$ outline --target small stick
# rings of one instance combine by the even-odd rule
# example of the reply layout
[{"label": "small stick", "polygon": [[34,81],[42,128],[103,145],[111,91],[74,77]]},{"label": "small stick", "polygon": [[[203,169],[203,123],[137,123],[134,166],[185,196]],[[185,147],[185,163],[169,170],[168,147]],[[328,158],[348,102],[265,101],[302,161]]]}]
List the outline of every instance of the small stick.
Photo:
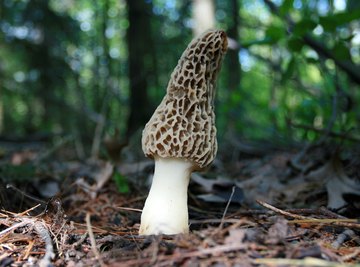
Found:
[{"label": "small stick", "polygon": [[360,249],[355,249],[355,251],[351,253],[344,255],[341,259],[344,261],[348,261],[352,259],[353,258],[357,257],[360,253]]},{"label": "small stick", "polygon": [[38,202],[45,204],[46,204],[46,202],[38,198],[32,196],[24,192],[13,185],[11,184],[7,184],[6,187],[6,189],[11,189],[30,199],[35,201]]},{"label": "small stick", "polygon": [[91,244],[91,248],[96,258],[102,267],[104,264],[101,259],[100,253],[98,251],[96,247],[96,243],[95,238],[93,233],[91,224],[90,219],[90,213],[87,213],[86,216],[86,223],[87,229],[89,236],[89,237]]},{"label": "small stick", "polygon": [[320,211],[325,215],[330,216],[328,217],[339,218],[345,219],[347,218],[343,216],[331,211],[331,210],[328,209],[324,207],[320,207]]},{"label": "small stick", "polygon": [[54,251],[51,237],[46,225],[43,221],[36,221],[34,225],[34,227],[36,231],[44,241],[46,250],[44,257],[39,261],[39,266],[42,267],[46,267],[51,266],[51,260],[54,259],[55,255]]},{"label": "small stick", "polygon": [[23,258],[25,260],[27,260],[30,254],[31,250],[32,249],[35,242],[33,241],[35,240],[30,240],[28,244],[28,248],[26,250],[25,254]]},{"label": "small stick", "polygon": [[142,210],[142,209],[131,208],[125,207],[116,207],[117,209],[129,211],[140,212],[141,214]]},{"label": "small stick", "polygon": [[1,213],[0,212],[0,216],[9,217],[9,215],[12,217],[24,217],[22,216],[27,215],[27,213],[37,208],[43,204],[38,203],[40,204],[38,204],[31,208],[20,213],[16,213],[4,210],[1,210],[7,214]]},{"label": "small stick", "polygon": [[295,259],[273,258],[259,258],[254,260],[255,265],[256,264],[264,264],[270,266],[284,266],[282,265],[291,266],[303,266],[324,267],[360,267],[360,265],[358,264],[348,264],[328,261],[316,258],[308,257],[307,257],[303,259]]},{"label": "small stick", "polygon": [[[256,200],[257,202],[258,203],[264,207],[274,211],[275,212],[285,216],[288,217],[300,220],[302,220],[302,222],[311,223],[324,223],[321,219],[317,219],[317,218],[303,216],[290,213],[277,208],[269,204],[259,200]],[[351,222],[346,221],[348,222],[333,220],[330,221],[332,222],[326,222],[330,224],[330,225],[342,227],[355,228],[360,229],[360,224],[353,221]],[[299,220],[298,223],[300,223]]]},{"label": "small stick", "polygon": [[[327,216],[331,218],[347,218],[345,217],[337,214],[323,207],[316,209],[308,209],[304,208],[296,209],[284,209],[284,211],[294,214],[313,215],[318,215]],[[236,216],[240,216],[249,215],[253,216],[258,215],[271,215],[275,214],[274,211],[270,210],[246,210],[242,211],[239,211],[231,215]],[[204,214],[207,211],[203,211]]]},{"label": "small stick", "polygon": [[35,205],[34,207],[30,208],[29,209],[22,212],[18,214],[15,215],[18,217],[23,216],[30,212],[31,211],[37,208],[43,204],[38,203],[40,204]]},{"label": "small stick", "polygon": [[310,218],[308,219],[297,220],[292,220],[291,223],[314,223],[314,220],[316,220],[315,224],[316,223],[323,223],[327,224],[338,223],[344,222],[342,223],[355,223],[359,220],[355,219],[332,219],[334,218],[329,219],[327,218],[321,219],[315,218],[317,219]]},{"label": "small stick", "polygon": [[33,221],[28,219],[27,219],[23,221],[13,225],[10,227],[0,232],[0,237],[5,234],[13,230],[27,225],[31,223],[33,223]]},{"label": "small stick", "polygon": [[219,229],[222,229],[223,228],[224,220],[230,204],[232,200],[235,190],[235,186],[233,186],[232,189],[232,191],[226,206],[222,217],[221,222],[219,226]]},{"label": "small stick", "polygon": [[190,223],[193,224],[210,224],[214,223],[214,224],[223,222],[226,223],[236,223],[241,219],[205,219],[203,220],[190,220]]},{"label": "small stick", "polygon": [[299,215],[284,211],[273,206],[260,200],[256,200],[257,203],[264,207],[282,215],[293,218],[301,220],[307,220],[311,219],[314,220],[318,220],[315,218],[313,218]]}]

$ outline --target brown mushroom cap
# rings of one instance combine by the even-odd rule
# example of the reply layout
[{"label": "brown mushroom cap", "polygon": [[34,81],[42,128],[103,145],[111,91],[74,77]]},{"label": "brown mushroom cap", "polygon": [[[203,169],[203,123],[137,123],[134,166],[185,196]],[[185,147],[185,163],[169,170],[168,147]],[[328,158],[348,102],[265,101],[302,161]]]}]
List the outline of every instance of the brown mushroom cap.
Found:
[{"label": "brown mushroom cap", "polygon": [[194,163],[194,169],[201,169],[209,165],[213,160],[217,151],[217,146],[214,107],[213,105],[214,99],[216,78],[221,66],[221,63],[227,48],[227,40],[225,32],[220,30],[211,30],[204,33],[190,43],[182,55],[178,63],[171,76],[167,89],[167,93],[149,121],[146,125],[143,131],[142,142],[142,147],[145,155],[152,158],[157,157],[170,158],[184,158]]}]

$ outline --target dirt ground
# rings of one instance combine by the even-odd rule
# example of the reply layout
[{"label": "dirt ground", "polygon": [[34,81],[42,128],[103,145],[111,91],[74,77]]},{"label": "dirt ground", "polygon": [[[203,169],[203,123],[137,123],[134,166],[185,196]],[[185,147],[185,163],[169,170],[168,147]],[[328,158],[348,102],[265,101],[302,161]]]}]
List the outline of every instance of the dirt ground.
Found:
[{"label": "dirt ground", "polygon": [[[341,212],[327,209],[327,195],[324,179],[313,177],[293,166],[292,161],[299,155],[299,151],[275,151],[264,153],[237,152],[230,155],[220,152],[212,167],[205,173],[193,174],[189,189],[190,234],[171,236],[138,236],[141,211],[148,192],[146,180],[153,174],[153,161],[135,156],[112,163],[105,159],[75,160],[70,150],[57,151],[48,155],[49,147],[32,147],[28,145],[17,147],[2,145],[0,152],[1,197],[0,226],[0,266],[220,266],[360,266],[359,209],[350,205]],[[319,161],[309,156],[307,161],[315,163],[311,168],[319,167]]]}]

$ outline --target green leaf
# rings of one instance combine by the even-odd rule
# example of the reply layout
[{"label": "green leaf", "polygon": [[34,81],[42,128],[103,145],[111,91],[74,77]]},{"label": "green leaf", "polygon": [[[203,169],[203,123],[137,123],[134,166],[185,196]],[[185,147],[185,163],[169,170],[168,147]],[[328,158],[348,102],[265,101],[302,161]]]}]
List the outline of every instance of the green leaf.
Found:
[{"label": "green leaf", "polygon": [[256,45],[271,45],[276,43],[282,39],[285,39],[286,35],[286,31],[283,23],[280,19],[278,20],[273,20],[272,24],[265,30],[265,37],[262,39],[260,39],[245,41],[242,43],[242,47],[245,48]]},{"label": "green leaf", "polygon": [[281,16],[283,16],[289,13],[290,9],[294,6],[293,5],[294,0],[284,0],[282,4],[279,9],[279,12]]},{"label": "green leaf", "polygon": [[276,25],[271,25],[266,29],[265,34],[267,39],[268,38],[274,43],[278,42],[280,40],[286,36],[286,33],[284,28],[280,26]]},{"label": "green leaf", "polygon": [[287,40],[287,44],[289,49],[294,52],[300,52],[302,48],[304,45],[304,43],[302,39],[298,38],[293,36],[294,37],[292,37]]},{"label": "green leaf", "polygon": [[346,46],[344,42],[340,41],[341,42],[336,43],[332,50],[335,55],[335,56],[337,59],[346,60],[351,60],[351,55],[349,50]]},{"label": "green leaf", "polygon": [[246,41],[242,43],[242,47],[245,48],[249,48],[250,46],[257,45],[267,45],[274,44],[274,42],[271,38],[265,37],[264,39],[254,40]]},{"label": "green leaf", "polygon": [[323,27],[325,31],[334,31],[338,27],[351,22],[352,21],[360,18],[360,9],[356,9],[356,10],[339,13],[334,14],[320,17],[319,21],[320,23]]},{"label": "green leaf", "polygon": [[113,176],[113,178],[115,182],[117,189],[120,193],[129,193],[129,186],[126,177],[122,175],[118,172],[115,172]]},{"label": "green leaf", "polygon": [[310,32],[317,26],[317,24],[314,20],[306,18],[304,18],[304,19],[297,23],[295,25],[293,29],[293,34],[299,37],[301,37]]},{"label": "green leaf", "polygon": [[296,65],[296,60],[294,56],[293,56],[287,65],[286,69],[283,75],[282,76],[282,81],[283,83],[290,79],[293,75],[295,73]]},{"label": "green leaf", "polygon": [[305,58],[307,62],[307,63],[312,64],[316,64],[320,61],[318,59],[311,57],[307,57]]}]

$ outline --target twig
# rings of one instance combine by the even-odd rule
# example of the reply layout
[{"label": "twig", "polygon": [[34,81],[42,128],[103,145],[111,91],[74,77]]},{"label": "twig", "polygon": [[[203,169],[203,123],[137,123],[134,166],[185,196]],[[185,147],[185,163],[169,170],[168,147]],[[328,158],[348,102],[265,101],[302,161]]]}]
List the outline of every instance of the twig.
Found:
[{"label": "twig", "polygon": [[[327,216],[333,218],[341,218],[337,214],[330,211],[325,208],[315,209],[311,209],[301,208],[299,209],[285,209],[284,211],[294,214],[299,214],[318,215],[322,215]],[[234,216],[246,216],[267,215],[271,215],[275,214],[274,211],[270,210],[258,210],[260,209],[253,210],[249,210],[251,209],[247,210],[238,211],[235,213],[231,215]],[[341,217],[344,218],[346,217]]]},{"label": "twig", "polygon": [[5,234],[15,229],[26,226],[27,225],[33,223],[33,220],[27,219],[24,220],[0,232],[0,237]]},{"label": "twig", "polygon": [[[58,236],[62,233],[64,233],[65,226],[67,223],[67,221],[64,221],[61,226],[57,233],[58,234],[56,234],[51,231],[52,234],[55,242],[56,247],[59,252],[60,255],[61,251],[60,245],[58,240]],[[66,235],[66,232],[65,233]]]},{"label": "twig", "polygon": [[[44,256],[39,262],[39,266],[42,267],[46,267],[51,265],[51,259],[53,259],[55,255],[53,249],[51,237],[47,229],[46,225],[43,221],[39,221],[35,219],[31,219],[25,218],[20,222],[0,232],[0,236],[1,236],[13,230],[30,224],[34,226],[34,228],[37,233],[44,241],[46,245],[46,251]],[[27,256],[29,251],[32,247],[32,244],[25,255],[26,256]]]},{"label": "twig", "polygon": [[235,190],[235,186],[233,186],[232,189],[232,191],[226,206],[222,217],[221,222],[219,226],[219,229],[222,229],[223,228],[224,220],[230,204],[232,200]]},{"label": "twig", "polygon": [[342,261],[348,261],[352,259],[353,258],[357,257],[360,253],[360,249],[355,249],[355,251],[351,253],[347,254],[342,257],[341,256]]},{"label": "twig", "polygon": [[240,220],[238,219],[226,219],[222,218],[224,219],[212,219],[196,220],[190,220],[190,223],[193,224],[215,224],[223,222],[224,223],[236,223]]},{"label": "twig", "polygon": [[29,209],[22,212],[18,214],[16,214],[16,217],[18,217],[26,215],[31,211],[37,208],[43,204],[38,204],[34,206],[35,207],[29,208]]},{"label": "twig", "polygon": [[360,267],[360,265],[358,264],[348,264],[328,261],[316,258],[308,257],[307,257],[303,259],[294,259],[272,258],[263,258],[255,259],[254,262],[256,264],[263,264],[271,266],[284,266],[282,265],[291,266],[302,266],[323,267]]},{"label": "twig", "polygon": [[[207,255],[211,255],[230,252],[240,250],[245,250],[248,246],[243,243],[235,243],[237,244],[222,245],[209,248],[200,249],[196,251],[192,251],[184,253],[178,253],[171,255],[159,255],[157,259],[157,266],[170,266],[175,264],[173,263],[186,258],[202,257]],[[117,264],[117,266],[129,266],[134,265],[138,266],[142,264],[146,265],[152,259],[146,258],[138,259],[125,261],[120,264]]]},{"label": "twig", "polygon": [[89,237],[91,244],[91,248],[96,258],[102,267],[103,265],[104,267],[104,262],[103,264],[100,254],[97,249],[96,247],[96,243],[94,235],[92,229],[90,219],[90,213],[87,213],[86,216],[86,223],[87,229],[89,236]]},{"label": "twig", "polygon": [[294,222],[301,223],[308,223],[317,224],[321,223],[322,224],[326,223],[335,226],[343,227],[354,228],[360,229],[360,224],[355,222],[358,220],[352,220],[350,223],[347,219],[346,223],[345,221],[338,221],[341,220],[345,220],[343,219],[321,219],[293,214],[289,212],[284,211],[273,206],[269,204],[259,200],[256,200],[260,205],[284,216],[296,219],[302,221],[296,221]]},{"label": "twig", "polygon": [[264,207],[282,215],[293,218],[301,220],[307,220],[311,219],[316,220],[316,218],[312,218],[300,215],[290,213],[283,210],[277,208],[271,205],[260,200],[256,200],[257,203]]},{"label": "twig", "polygon": [[360,224],[359,224],[357,219],[323,219],[311,218],[307,218],[309,219],[296,220],[288,222],[291,223],[298,223],[317,224],[325,224],[333,226],[343,227],[360,229]]},{"label": "twig", "polygon": [[11,184],[7,184],[6,187],[6,189],[11,189],[30,199],[35,201],[38,202],[45,204],[46,204],[46,202],[42,200],[32,196],[22,191],[13,185]]},{"label": "twig", "polygon": [[34,225],[35,230],[44,241],[45,243],[45,247],[46,251],[44,256],[39,262],[39,266],[42,267],[46,267],[51,266],[51,260],[54,259],[55,255],[50,234],[44,221],[36,221]]},{"label": "twig", "polygon": [[347,218],[343,216],[331,211],[331,210],[328,209],[324,207],[320,207],[320,209],[319,209],[321,213],[329,217],[336,218],[345,219]]},{"label": "twig", "polygon": [[131,208],[127,207],[116,207],[117,209],[129,211],[140,212],[141,214],[142,210],[142,209]]},{"label": "twig", "polygon": [[326,218],[322,219],[316,218],[308,218],[310,219],[292,220],[291,223],[313,223],[315,219],[316,221],[316,223],[320,223],[329,224],[338,223],[342,222],[347,223],[356,223],[357,221],[357,219],[339,219],[329,218],[331,219]]},{"label": "twig", "polygon": [[34,240],[30,240],[28,244],[28,248],[26,250],[25,254],[23,258],[25,260],[27,260],[29,256],[35,242]]},{"label": "twig", "polygon": [[[117,234],[117,233],[113,231],[107,230],[100,228],[101,227],[92,226],[92,230],[96,230],[96,233],[103,234]],[[82,227],[86,227],[87,229],[87,226],[83,224],[74,222],[72,222],[72,225],[76,226],[79,231],[80,229],[78,228]]]}]

